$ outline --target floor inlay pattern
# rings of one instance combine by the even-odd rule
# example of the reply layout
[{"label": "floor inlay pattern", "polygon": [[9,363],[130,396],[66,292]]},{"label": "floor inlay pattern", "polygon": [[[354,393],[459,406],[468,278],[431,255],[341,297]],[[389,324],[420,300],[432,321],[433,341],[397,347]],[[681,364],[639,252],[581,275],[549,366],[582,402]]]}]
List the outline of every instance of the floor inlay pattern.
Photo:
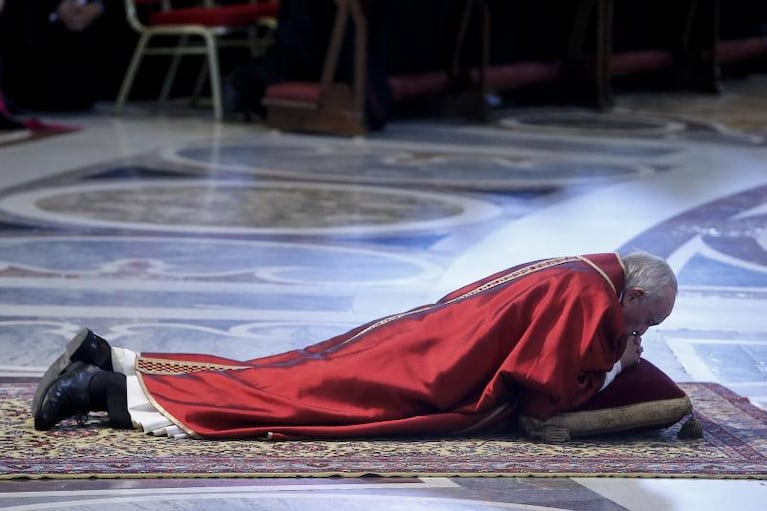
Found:
[{"label": "floor inlay pattern", "polygon": [[[433,301],[460,285],[518,263],[547,256],[640,249],[666,257],[678,273],[681,287],[676,309],[668,321],[645,337],[646,356],[678,381],[716,381],[767,407],[767,324],[763,314],[767,292],[767,174],[763,132],[695,117],[682,106],[655,109],[637,99],[608,117],[567,110],[509,111],[498,126],[454,125],[438,122],[396,122],[363,140],[275,133],[251,127],[211,126],[187,120],[80,118],[84,131],[38,142],[1,148],[3,171],[0,202],[0,377],[39,375],[80,327],[88,325],[120,345],[140,351],[214,352],[232,358],[250,358],[296,348],[337,334],[356,324]],[[627,501],[611,491],[609,482],[460,480],[437,484],[403,481],[399,488],[362,479],[333,486],[335,481],[266,482],[255,490],[242,481],[151,481],[79,482],[63,490],[52,480],[0,484],[0,508],[23,509],[110,508],[131,510],[159,506],[195,510],[217,505],[229,509],[482,509],[664,509],[663,482],[645,482],[656,495]],[[688,498],[705,494],[717,505],[713,481],[706,489],[683,492]],[[135,488],[146,488],[145,500],[134,500]],[[82,152],[81,163],[75,162],[71,146]],[[743,117],[753,125],[752,111]]]}]

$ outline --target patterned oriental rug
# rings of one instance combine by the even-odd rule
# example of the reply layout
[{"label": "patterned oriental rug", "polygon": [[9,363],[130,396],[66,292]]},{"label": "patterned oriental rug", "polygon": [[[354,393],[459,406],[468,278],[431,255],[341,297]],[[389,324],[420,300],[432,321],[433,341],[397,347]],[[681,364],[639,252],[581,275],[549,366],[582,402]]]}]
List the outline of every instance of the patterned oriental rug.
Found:
[{"label": "patterned oriental rug", "polygon": [[289,442],[176,440],[152,437],[135,431],[115,431],[100,425],[102,418],[95,418],[82,427],[73,422],[49,432],[35,432],[29,410],[35,383],[0,383],[0,479],[23,478],[41,478],[252,477],[278,477],[445,476],[575,477],[583,476],[637,477],[734,478],[767,479],[767,413],[725,388],[715,384],[680,384],[691,398],[704,429],[704,438],[700,440],[679,440],[676,435],[679,425],[660,432],[586,439],[560,444],[536,443],[517,436],[469,438],[389,439],[342,441],[293,441]]}]

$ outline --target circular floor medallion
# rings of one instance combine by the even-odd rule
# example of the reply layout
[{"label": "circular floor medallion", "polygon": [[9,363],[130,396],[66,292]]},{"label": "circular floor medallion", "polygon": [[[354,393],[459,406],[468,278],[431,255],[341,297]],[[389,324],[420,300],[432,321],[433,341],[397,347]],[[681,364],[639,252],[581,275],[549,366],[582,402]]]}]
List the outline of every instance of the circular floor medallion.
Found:
[{"label": "circular floor medallion", "polygon": [[405,186],[411,185],[448,187],[485,190],[523,189],[593,183],[635,177],[651,172],[650,168],[637,163],[602,161],[585,157],[562,158],[516,155],[509,152],[495,154],[478,152],[467,145],[463,152],[455,146],[441,151],[435,148],[389,147],[374,145],[346,145],[339,143],[320,144],[290,139],[277,142],[270,138],[244,142],[235,142],[218,146],[201,146],[180,148],[165,153],[164,157],[169,161],[208,169],[277,177],[347,183],[351,182]]},{"label": "circular floor medallion", "polygon": [[524,113],[499,119],[499,124],[503,127],[512,129],[539,130],[548,132],[555,131],[574,134],[593,134],[637,136],[660,136],[685,130],[683,123],[645,115],[610,112],[605,113],[595,112],[538,112]]},{"label": "circular floor medallion", "polygon": [[436,230],[484,220],[498,215],[499,209],[488,202],[441,193],[352,185],[257,180],[249,181],[179,180],[138,180],[127,182],[106,182],[22,192],[0,200],[0,209],[15,215],[54,223],[106,228],[192,233],[243,234],[360,234],[403,232],[418,230]]}]

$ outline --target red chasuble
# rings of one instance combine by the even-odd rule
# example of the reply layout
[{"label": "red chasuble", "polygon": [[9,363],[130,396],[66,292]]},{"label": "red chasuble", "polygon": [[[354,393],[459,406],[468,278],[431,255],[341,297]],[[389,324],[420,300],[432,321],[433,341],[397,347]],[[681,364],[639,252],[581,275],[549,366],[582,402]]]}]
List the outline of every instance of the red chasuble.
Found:
[{"label": "red chasuble", "polygon": [[623,287],[624,269],[617,253],[543,260],[505,270],[449,294],[436,303],[377,320],[307,348],[247,361],[236,361],[208,355],[142,353],[137,362],[137,375],[151,402],[174,423],[193,436],[208,438],[332,438],[391,435],[437,435],[496,432],[512,427],[517,412],[542,419],[583,404],[600,389],[606,373],[622,355],[627,339],[619,297]]}]

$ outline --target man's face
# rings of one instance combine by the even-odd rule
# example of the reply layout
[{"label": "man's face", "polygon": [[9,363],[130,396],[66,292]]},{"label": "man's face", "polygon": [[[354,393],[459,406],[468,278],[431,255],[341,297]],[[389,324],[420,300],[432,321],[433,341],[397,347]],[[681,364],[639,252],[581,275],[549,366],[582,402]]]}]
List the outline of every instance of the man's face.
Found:
[{"label": "man's face", "polygon": [[642,335],[651,327],[659,324],[669,316],[673,308],[675,300],[675,290],[669,286],[659,298],[651,299],[642,288],[629,288],[624,293],[621,302],[628,334],[635,332]]}]

